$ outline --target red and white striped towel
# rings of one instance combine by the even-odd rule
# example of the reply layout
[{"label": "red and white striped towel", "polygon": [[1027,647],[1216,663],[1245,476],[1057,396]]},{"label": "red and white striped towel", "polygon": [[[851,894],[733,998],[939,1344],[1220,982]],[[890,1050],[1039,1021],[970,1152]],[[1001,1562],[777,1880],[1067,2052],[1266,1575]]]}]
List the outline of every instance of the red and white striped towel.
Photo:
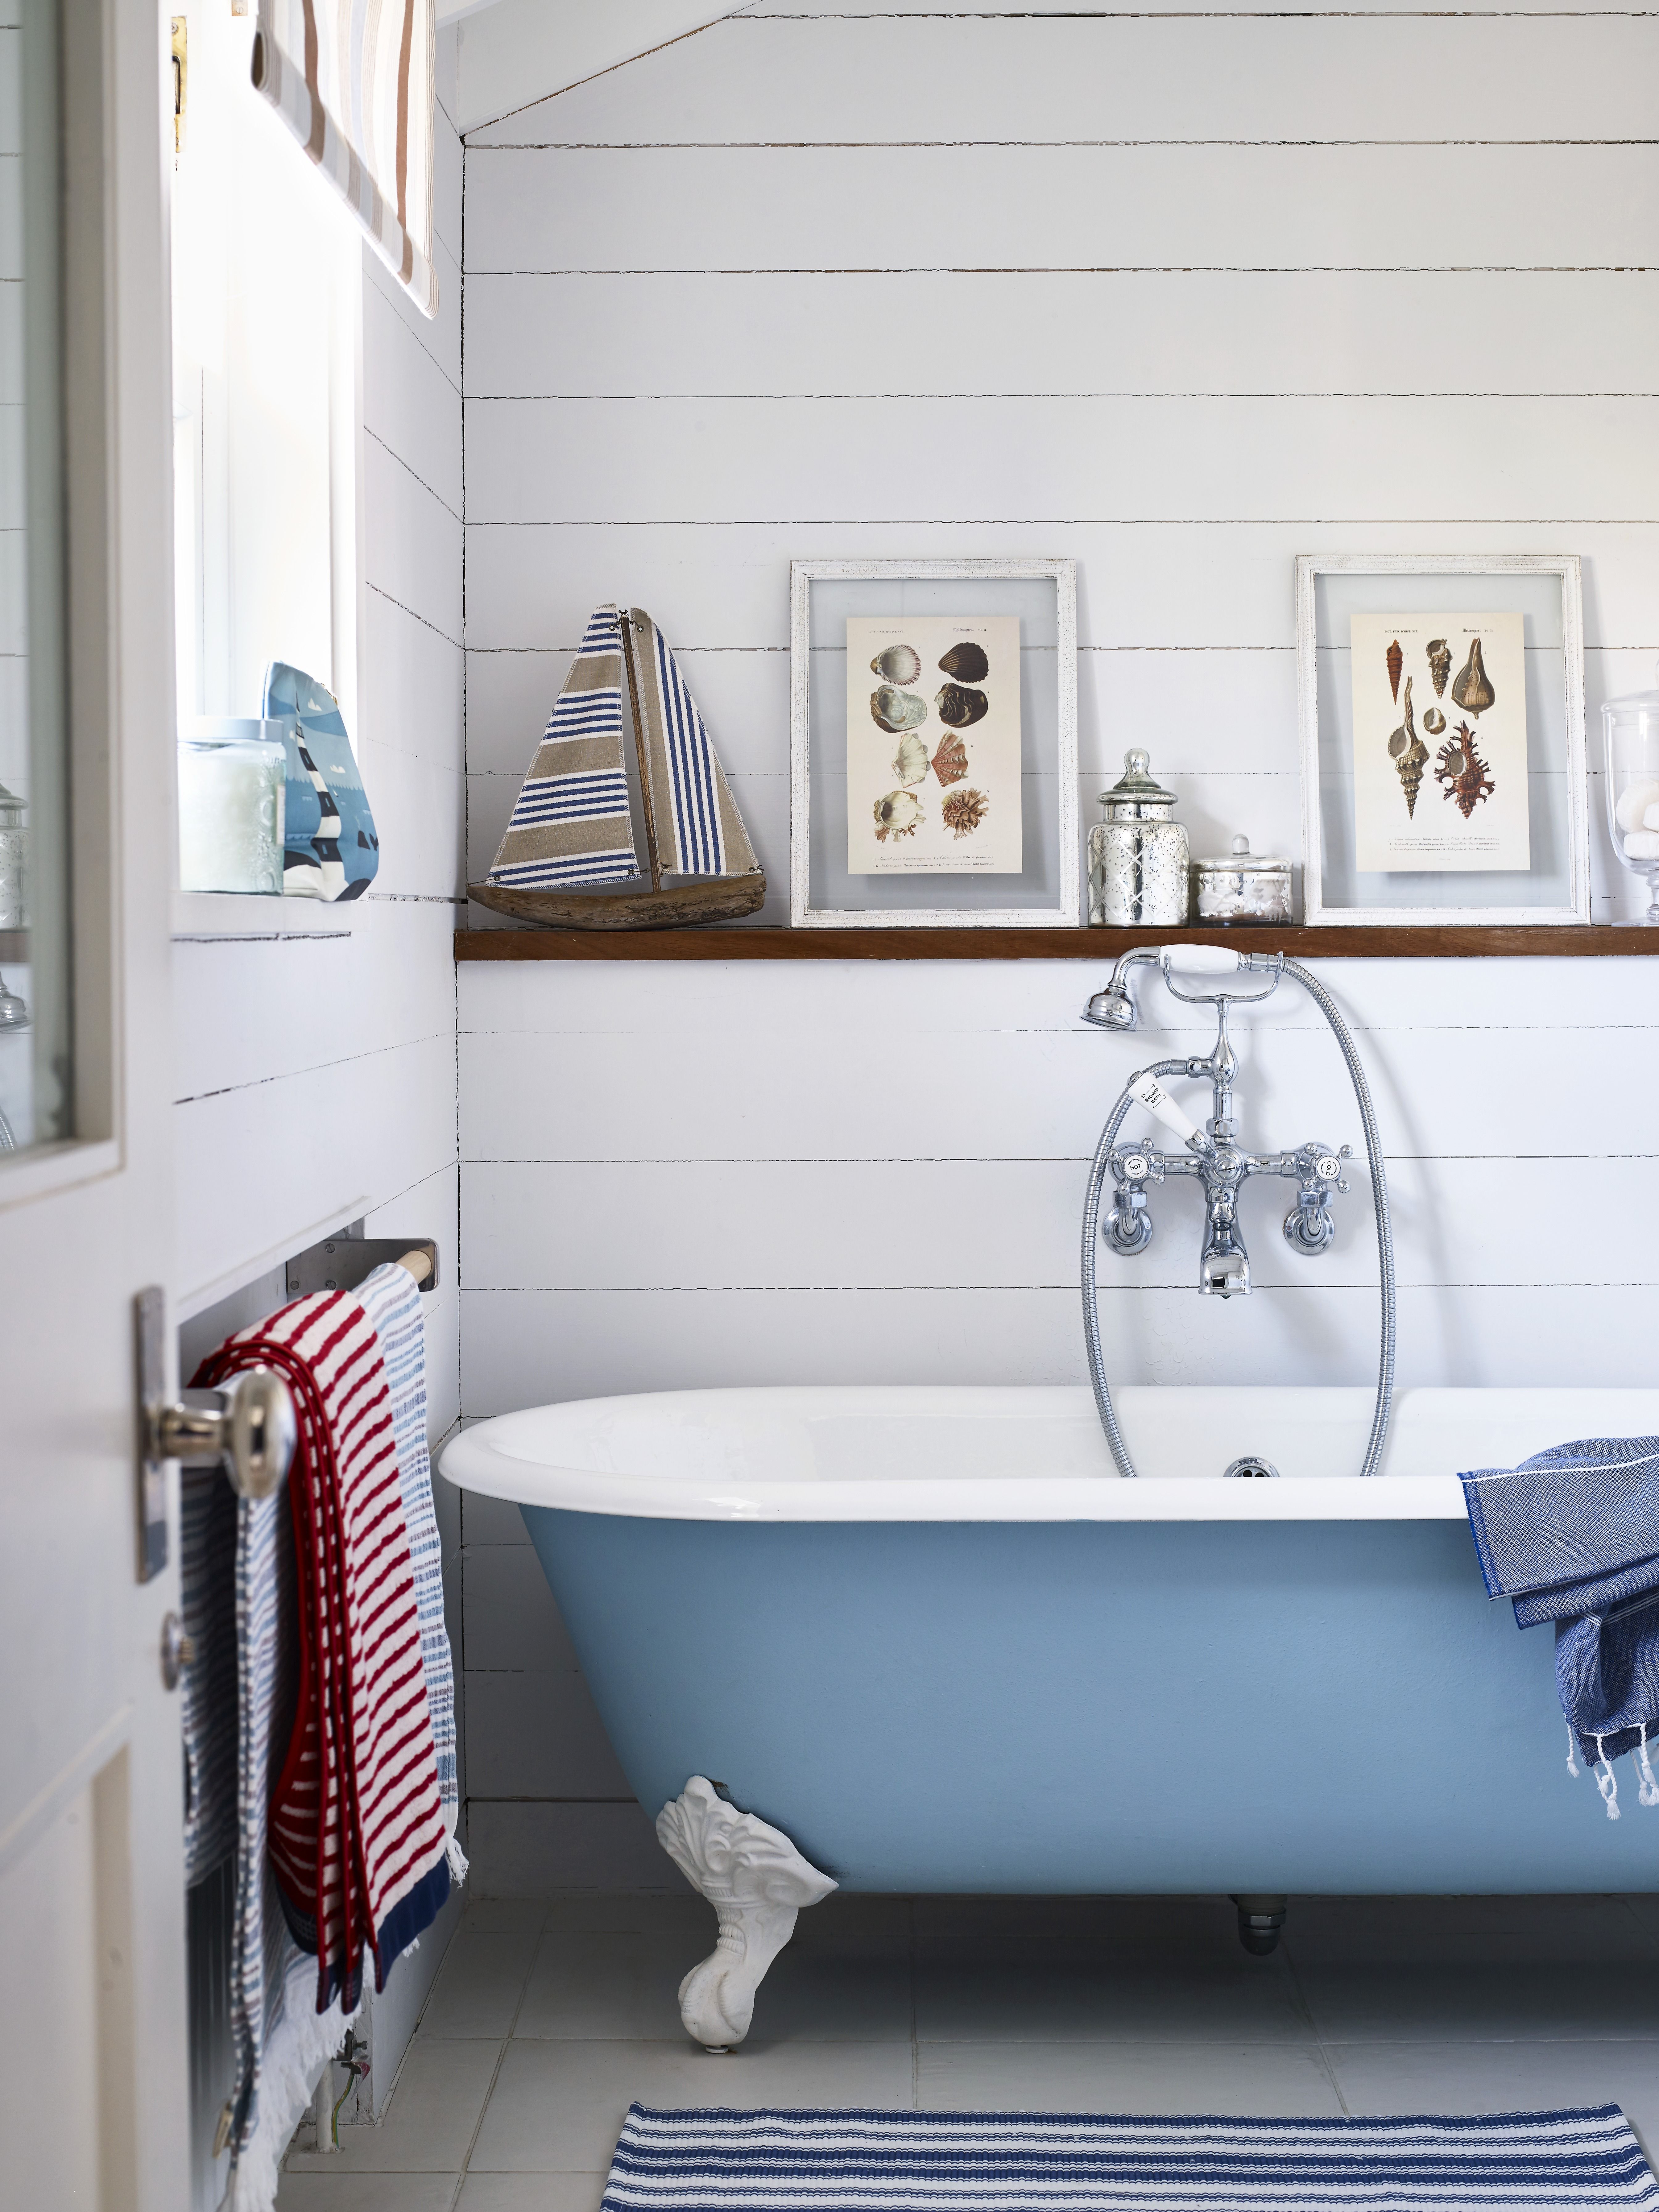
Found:
[{"label": "red and white striped towel", "polygon": [[270,1856],[292,1933],[318,1959],[318,2010],[339,1997],[349,2013],[359,2001],[365,1948],[374,1953],[379,1988],[394,1960],[439,1911],[448,1893],[447,1840],[425,1681],[416,1597],[385,1368],[374,1323],[355,1297],[335,1291],[305,1297],[229,1340],[199,1370],[198,1381],[211,1384],[253,1365],[270,1366],[287,1381],[295,1405],[300,1440],[288,1483],[298,1568],[300,1678],[293,1733],[269,1810]]}]

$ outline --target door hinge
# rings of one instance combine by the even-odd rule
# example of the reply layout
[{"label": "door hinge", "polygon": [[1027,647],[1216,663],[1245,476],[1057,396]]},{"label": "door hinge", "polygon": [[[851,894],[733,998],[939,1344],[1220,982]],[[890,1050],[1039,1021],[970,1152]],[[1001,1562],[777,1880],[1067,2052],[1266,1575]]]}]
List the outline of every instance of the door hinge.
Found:
[{"label": "door hinge", "polygon": [[187,94],[187,18],[181,14],[171,16],[171,53],[173,86],[174,157],[181,153],[185,141],[185,125]]},{"label": "door hinge", "polygon": [[167,1400],[165,1339],[166,1305],[164,1291],[154,1285],[139,1292],[135,1300],[137,1416],[137,1572],[140,1583],[151,1580],[166,1567],[168,1553],[166,1469],[156,1432],[156,1416]]}]

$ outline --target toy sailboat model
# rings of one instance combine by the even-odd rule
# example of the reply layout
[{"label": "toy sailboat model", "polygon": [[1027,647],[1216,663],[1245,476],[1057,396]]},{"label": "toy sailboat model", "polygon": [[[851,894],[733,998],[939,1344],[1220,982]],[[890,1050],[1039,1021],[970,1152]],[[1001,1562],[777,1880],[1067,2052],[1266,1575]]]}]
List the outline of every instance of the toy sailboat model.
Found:
[{"label": "toy sailboat model", "polygon": [[[647,614],[609,605],[596,609],[516,800],[510,821],[486,880],[468,887],[473,900],[514,918],[551,926],[605,929],[651,928],[732,919],[755,912],[763,902],[766,884],[704,724],[665,639]],[[648,870],[641,871],[635,843],[624,753],[623,691],[626,672]]]}]

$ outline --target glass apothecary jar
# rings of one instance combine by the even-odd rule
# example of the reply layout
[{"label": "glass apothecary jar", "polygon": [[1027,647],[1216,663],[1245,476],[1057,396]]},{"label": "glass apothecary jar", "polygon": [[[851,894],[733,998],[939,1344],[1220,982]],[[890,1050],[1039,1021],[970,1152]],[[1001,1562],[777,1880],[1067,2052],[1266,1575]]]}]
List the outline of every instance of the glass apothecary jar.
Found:
[{"label": "glass apothecary jar", "polygon": [[1189,851],[1186,828],[1171,819],[1176,796],[1160,787],[1151,775],[1149,754],[1142,748],[1132,748],[1125,754],[1125,773],[1117,784],[1099,795],[1107,819],[1091,828],[1089,839],[1089,921],[1091,925],[1126,927],[1144,924],[1182,924],[1188,917]]},{"label": "glass apothecary jar", "polygon": [[228,717],[192,721],[181,731],[178,751],[179,881],[183,890],[283,895],[286,757],[280,722]]},{"label": "glass apothecary jar", "polygon": [[21,930],[27,926],[26,902],[27,833],[24,800],[0,783],[0,930]]},{"label": "glass apothecary jar", "polygon": [[1611,842],[1618,860],[1645,881],[1649,902],[1644,920],[1649,925],[1659,924],[1659,688],[1602,702],[1605,777]]},{"label": "glass apothecary jar", "polygon": [[1291,919],[1291,863],[1286,857],[1253,855],[1246,836],[1234,837],[1231,855],[1196,859],[1192,865],[1192,911],[1196,923],[1225,926],[1233,924],[1260,925],[1289,923]]}]

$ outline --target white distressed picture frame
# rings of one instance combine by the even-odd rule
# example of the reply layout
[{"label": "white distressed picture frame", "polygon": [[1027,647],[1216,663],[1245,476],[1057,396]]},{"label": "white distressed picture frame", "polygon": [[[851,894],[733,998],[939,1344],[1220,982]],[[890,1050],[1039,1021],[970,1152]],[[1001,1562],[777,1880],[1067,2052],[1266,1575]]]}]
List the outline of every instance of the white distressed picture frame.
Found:
[{"label": "white distressed picture frame", "polygon": [[[1078,775],[1076,564],[1072,559],[965,559],[958,561],[795,561],[791,562],[791,926],[805,928],[1081,927]],[[810,808],[811,803],[810,655],[811,586],[815,580],[970,580],[1051,579],[1056,591],[1059,894],[1056,904],[1023,908],[811,908]]]},{"label": "white distressed picture frame", "polygon": [[[1296,592],[1298,701],[1303,820],[1304,922],[1307,927],[1478,925],[1494,927],[1589,925],[1590,919],[1589,799],[1584,723],[1584,685],[1581,565],[1579,556],[1537,555],[1432,556],[1340,554],[1297,556]],[[1328,575],[1494,577],[1553,574],[1560,580],[1565,659],[1569,903],[1563,905],[1468,907],[1331,907],[1323,901],[1316,580]]]}]

